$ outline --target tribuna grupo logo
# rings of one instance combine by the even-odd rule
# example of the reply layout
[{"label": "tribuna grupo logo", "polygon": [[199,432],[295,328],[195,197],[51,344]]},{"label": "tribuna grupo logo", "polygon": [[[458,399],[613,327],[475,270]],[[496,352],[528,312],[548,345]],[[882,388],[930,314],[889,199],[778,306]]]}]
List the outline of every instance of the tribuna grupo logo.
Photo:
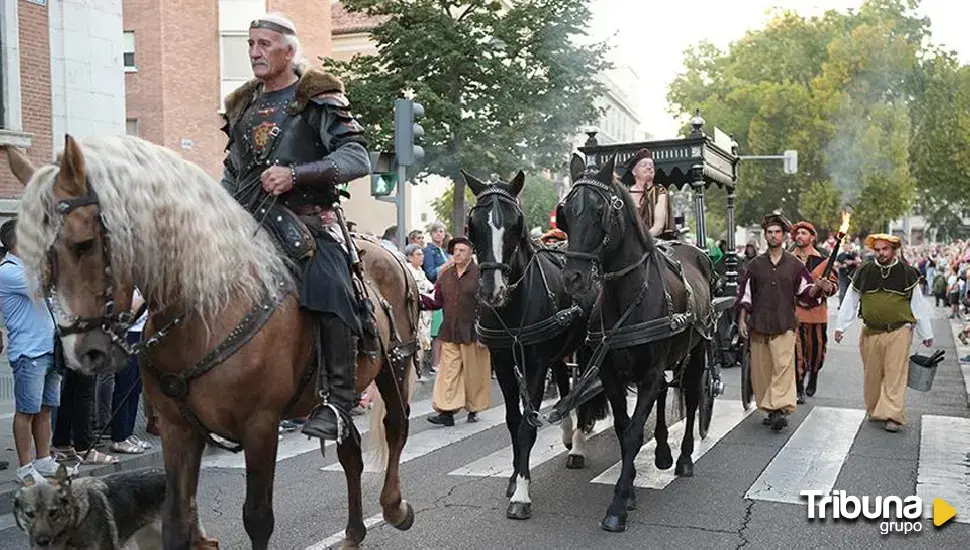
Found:
[{"label": "tribuna grupo logo", "polygon": [[[869,520],[881,520],[879,527],[881,534],[886,535],[893,532],[905,534],[922,531],[923,502],[921,498],[916,496],[899,497],[895,496],[856,497],[847,495],[844,490],[834,490],[830,492],[819,490],[802,490],[799,495],[807,498],[809,520],[822,519],[847,520],[851,521],[861,518]],[[943,519],[934,517],[934,523],[941,519],[940,525],[954,516]]]}]

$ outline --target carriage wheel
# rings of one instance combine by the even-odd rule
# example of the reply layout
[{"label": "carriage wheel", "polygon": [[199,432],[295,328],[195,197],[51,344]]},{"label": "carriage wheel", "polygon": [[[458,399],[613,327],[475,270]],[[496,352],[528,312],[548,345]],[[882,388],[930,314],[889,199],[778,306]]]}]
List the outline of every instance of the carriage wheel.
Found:
[{"label": "carriage wheel", "polygon": [[698,431],[701,439],[705,439],[707,435],[712,420],[714,403],[716,395],[714,369],[716,366],[714,362],[713,353],[711,352],[707,354],[707,360],[700,379],[700,400],[697,411]]},{"label": "carriage wheel", "polygon": [[751,406],[751,402],[753,397],[753,392],[751,380],[751,368],[750,347],[748,342],[742,341],[740,345],[741,363],[741,399],[744,410],[749,410]]}]

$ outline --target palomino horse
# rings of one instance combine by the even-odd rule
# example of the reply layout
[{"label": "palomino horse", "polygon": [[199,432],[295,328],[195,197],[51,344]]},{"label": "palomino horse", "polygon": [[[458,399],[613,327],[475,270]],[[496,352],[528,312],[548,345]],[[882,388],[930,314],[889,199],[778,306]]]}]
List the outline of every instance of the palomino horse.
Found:
[{"label": "palomino horse", "polygon": [[[557,224],[569,235],[565,276],[566,288],[576,296],[584,296],[590,286],[594,270],[604,283],[598,313],[594,312],[593,342],[600,341],[606,352],[599,375],[613,410],[616,433],[621,447],[622,467],[613,499],[600,526],[615,533],[625,529],[628,510],[635,509],[634,460],[643,443],[645,420],[657,401],[655,465],[663,470],[672,466],[665,415],[666,370],[674,370],[674,385],[680,387],[686,403],[686,426],[676,470],[678,476],[693,476],[694,423],[701,392],[701,382],[709,352],[713,266],[703,250],[680,243],[672,245],[671,258],[657,246],[640,222],[632,196],[614,180],[614,158],[597,173],[587,172],[584,160],[575,154],[571,162],[572,189],[556,213]],[[631,420],[626,411],[626,389],[633,384],[637,387],[637,403]]]},{"label": "palomino horse", "polygon": [[[569,372],[563,358],[579,350],[579,365],[584,365],[587,320],[599,290],[593,287],[574,302],[562,284],[562,252],[535,247],[528,237],[525,218],[516,198],[524,186],[524,174],[520,171],[510,183],[486,184],[463,172],[463,176],[478,200],[469,213],[467,234],[474,245],[479,263],[480,277],[478,333],[489,348],[493,366],[506,404],[506,422],[512,438],[512,472],[506,495],[511,498],[506,517],[527,520],[531,515],[529,454],[537,438],[538,414],[549,368],[553,369],[562,398],[570,391]],[[577,407],[575,423],[569,415],[563,423],[562,443],[570,449],[566,468],[585,468],[585,441],[595,422],[608,414],[608,402],[600,391],[589,401]]]},{"label": "palomino horse", "polygon": [[[68,367],[89,374],[109,373],[124,366],[127,354],[139,350],[145,390],[161,417],[161,439],[168,480],[163,526],[165,549],[182,549],[198,542],[196,497],[202,454],[211,432],[243,446],[247,472],[243,520],[254,549],[267,549],[274,525],[272,498],[280,418],[304,416],[314,404],[314,320],[298,307],[287,265],[264,230],[212,177],[171,151],[134,137],[88,137],[80,144],[69,136],[58,164],[34,169],[20,152],[8,149],[13,171],[25,185],[17,231],[19,250],[30,276],[41,282],[43,291],[53,290],[53,301]],[[400,497],[399,459],[407,438],[412,365],[392,348],[394,327],[413,340],[418,296],[414,280],[391,254],[371,242],[360,241],[374,303],[390,305],[376,310],[384,353],[372,360],[362,355],[357,362],[357,390],[362,391],[375,379],[385,403],[384,429],[370,430],[388,460],[380,501],[386,521],[402,531],[413,525],[413,508]],[[363,464],[359,432],[339,443],[336,450],[347,479],[349,512],[344,547],[356,547],[367,534],[362,516],[361,475]],[[141,290],[151,313],[142,346],[135,350],[123,348],[124,333],[131,321],[129,311],[133,286]]]}]

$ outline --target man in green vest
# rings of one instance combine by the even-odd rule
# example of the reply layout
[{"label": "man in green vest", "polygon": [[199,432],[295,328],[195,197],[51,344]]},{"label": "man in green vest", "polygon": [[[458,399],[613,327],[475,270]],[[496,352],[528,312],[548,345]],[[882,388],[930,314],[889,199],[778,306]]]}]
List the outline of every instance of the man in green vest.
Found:
[{"label": "man in green vest", "polygon": [[905,422],[905,393],[907,384],[911,341],[914,328],[925,346],[932,347],[933,339],[929,308],[919,289],[919,271],[899,260],[898,253],[902,243],[898,237],[885,234],[876,234],[866,237],[865,246],[875,252],[875,260],[865,262],[857,270],[841,305],[834,339],[840,343],[845,332],[860,311],[864,324],[860,341],[860,347],[864,372],[864,401],[869,420],[885,421],[885,431],[896,432]]}]

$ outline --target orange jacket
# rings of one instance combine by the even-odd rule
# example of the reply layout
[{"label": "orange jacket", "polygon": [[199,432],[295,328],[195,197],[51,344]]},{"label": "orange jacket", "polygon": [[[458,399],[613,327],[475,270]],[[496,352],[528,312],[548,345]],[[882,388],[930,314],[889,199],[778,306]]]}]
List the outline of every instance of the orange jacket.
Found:
[{"label": "orange jacket", "polygon": [[[823,256],[817,249],[813,247],[809,249],[807,256],[803,256],[802,251],[796,247],[792,252],[799,260],[806,264],[814,280],[818,280],[822,277],[828,258]],[[803,307],[799,304],[796,305],[796,318],[799,323],[818,324],[827,322],[827,299],[823,299],[820,304],[814,307],[808,308]],[[837,275],[834,268],[829,275],[828,279],[835,284],[832,292],[827,294],[826,298],[838,293]],[[814,264],[814,268],[810,267]]]}]

